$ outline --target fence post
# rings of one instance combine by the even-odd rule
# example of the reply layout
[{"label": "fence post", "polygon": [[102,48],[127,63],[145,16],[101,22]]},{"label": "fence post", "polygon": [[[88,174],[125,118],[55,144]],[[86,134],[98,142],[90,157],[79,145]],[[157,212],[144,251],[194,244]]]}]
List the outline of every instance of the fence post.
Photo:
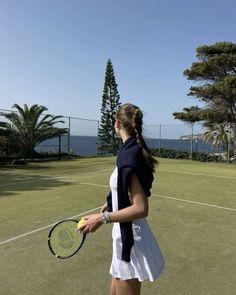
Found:
[{"label": "fence post", "polygon": [[67,158],[71,157],[70,156],[70,136],[71,122],[70,120],[72,119],[69,117],[68,124],[68,128],[67,143]]},{"label": "fence post", "polygon": [[161,158],[161,130],[162,132],[161,128],[161,124],[160,123],[159,130],[159,155]]},{"label": "fence post", "polygon": [[60,129],[58,135],[59,136],[58,140],[59,138],[59,142],[58,145],[59,143],[58,150],[58,158],[60,161],[61,157],[61,134]]},{"label": "fence post", "polygon": [[96,156],[98,156],[98,151],[99,137],[98,139],[99,132],[99,128],[100,122],[101,121],[97,120],[97,136],[96,149]]},{"label": "fence post", "polygon": [[227,161],[229,165],[230,162],[230,154],[231,140],[231,125],[229,122],[228,137],[227,135],[228,142],[228,146],[227,157]]},{"label": "fence post", "polygon": [[30,129],[30,155],[31,161],[32,163],[34,159],[33,152],[33,135],[32,124],[31,122]]},{"label": "fence post", "polygon": [[190,150],[190,158],[193,159],[192,155],[193,153],[193,131],[194,123],[192,123],[191,126],[191,135]]}]

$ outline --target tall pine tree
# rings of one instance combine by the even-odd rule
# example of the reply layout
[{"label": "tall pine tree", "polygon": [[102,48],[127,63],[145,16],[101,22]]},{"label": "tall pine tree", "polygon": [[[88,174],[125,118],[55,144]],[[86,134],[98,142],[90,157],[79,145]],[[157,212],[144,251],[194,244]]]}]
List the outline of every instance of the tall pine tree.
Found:
[{"label": "tall pine tree", "polygon": [[112,63],[110,58],[109,58],[106,66],[105,79],[102,98],[101,119],[99,128],[98,133],[98,154],[111,154],[116,155],[119,147],[119,140],[116,135],[114,128],[114,124],[115,120],[114,117],[121,103],[119,102],[120,98],[117,87],[118,86],[116,82]]}]

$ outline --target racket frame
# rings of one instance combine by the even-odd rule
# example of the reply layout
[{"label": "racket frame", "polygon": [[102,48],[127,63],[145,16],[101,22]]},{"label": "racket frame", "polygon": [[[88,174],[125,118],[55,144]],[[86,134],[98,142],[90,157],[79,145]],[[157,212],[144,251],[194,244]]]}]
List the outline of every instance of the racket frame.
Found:
[{"label": "racket frame", "polygon": [[55,253],[52,248],[51,246],[50,239],[51,235],[53,231],[58,225],[67,221],[72,221],[76,223],[78,223],[79,220],[71,219],[67,219],[63,220],[55,224],[51,229],[48,235],[48,246],[52,254],[57,258],[62,259],[66,259],[71,257],[77,253],[81,248],[85,240],[86,236],[86,234],[83,234],[83,237],[81,242],[77,250],[71,254],[67,256],[61,256]]}]

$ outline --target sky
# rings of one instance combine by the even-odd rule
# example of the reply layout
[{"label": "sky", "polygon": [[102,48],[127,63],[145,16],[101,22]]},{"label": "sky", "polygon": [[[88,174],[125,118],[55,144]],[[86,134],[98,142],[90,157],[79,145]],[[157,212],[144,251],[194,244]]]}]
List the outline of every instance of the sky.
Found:
[{"label": "sky", "polygon": [[46,106],[50,114],[69,116],[99,120],[106,65],[108,58],[112,60],[121,103],[130,102],[139,106],[144,111],[144,120],[146,124],[180,124],[180,121],[174,119],[172,112],[181,111],[183,107],[200,104],[197,100],[187,95],[192,82],[188,81],[183,75],[183,71],[191,66],[192,62],[196,61],[196,47],[203,45],[209,45],[221,41],[235,42],[236,16],[236,0],[200,0],[196,1],[186,0],[45,0],[0,0],[0,109],[10,109],[16,103],[22,106],[37,104]]}]

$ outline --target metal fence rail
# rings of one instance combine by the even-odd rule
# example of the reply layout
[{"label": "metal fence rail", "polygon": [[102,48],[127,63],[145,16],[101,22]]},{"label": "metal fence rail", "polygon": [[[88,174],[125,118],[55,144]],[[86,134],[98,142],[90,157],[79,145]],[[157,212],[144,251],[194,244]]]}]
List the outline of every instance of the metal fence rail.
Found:
[{"label": "metal fence rail", "polygon": [[[151,125],[145,124],[143,129],[145,138],[149,147],[159,149],[164,148],[173,149],[181,151],[187,151],[191,155],[195,152],[202,152],[210,154],[217,154],[229,162],[236,154],[236,124],[215,124],[215,130],[208,130],[201,124],[186,124],[155,124]],[[67,128],[68,134],[49,139],[43,142],[36,147],[36,151],[41,152],[56,152],[60,151],[69,154],[73,152],[77,154],[85,156],[97,155],[97,144],[98,138],[99,120],[92,120],[84,118],[65,116],[63,118],[64,123],[57,124],[56,127],[63,128]],[[14,112],[11,110],[0,109],[0,112]],[[1,147],[2,143],[0,139],[0,157],[3,153]],[[0,115],[0,121],[4,121],[4,117]]]}]

